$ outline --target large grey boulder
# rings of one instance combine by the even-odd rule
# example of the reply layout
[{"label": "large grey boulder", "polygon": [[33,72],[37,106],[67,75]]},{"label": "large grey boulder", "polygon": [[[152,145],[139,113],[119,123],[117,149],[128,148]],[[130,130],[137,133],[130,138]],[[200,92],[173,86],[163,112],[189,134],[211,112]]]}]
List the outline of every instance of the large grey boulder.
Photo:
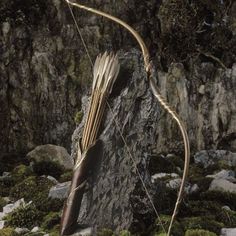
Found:
[{"label": "large grey boulder", "polygon": [[35,162],[46,161],[51,161],[56,162],[63,166],[66,169],[72,169],[73,167],[73,160],[70,156],[65,148],[63,147],[50,144],[46,144],[48,145],[44,145],[38,146],[30,152],[27,154],[27,158],[31,161]]},{"label": "large grey boulder", "polygon": [[220,191],[236,193],[236,184],[233,183],[227,180],[223,179],[214,179],[211,183],[209,189],[209,190],[216,191]]}]

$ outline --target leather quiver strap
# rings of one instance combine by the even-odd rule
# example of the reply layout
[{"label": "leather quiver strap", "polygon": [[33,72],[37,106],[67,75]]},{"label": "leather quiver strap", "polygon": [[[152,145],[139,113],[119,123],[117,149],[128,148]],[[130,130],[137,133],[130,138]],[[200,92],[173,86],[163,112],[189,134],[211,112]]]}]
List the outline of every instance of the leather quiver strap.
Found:
[{"label": "leather quiver strap", "polygon": [[77,220],[79,213],[83,196],[85,189],[86,183],[89,177],[93,177],[95,171],[99,164],[98,164],[101,159],[102,153],[102,144],[101,140],[97,140],[96,142],[83,152],[81,150],[81,145],[79,145],[78,156],[77,160],[80,160],[80,163],[76,163],[75,166],[68,198],[64,205],[63,212],[61,220],[60,234],[61,236],[68,235],[72,234],[78,227]]}]

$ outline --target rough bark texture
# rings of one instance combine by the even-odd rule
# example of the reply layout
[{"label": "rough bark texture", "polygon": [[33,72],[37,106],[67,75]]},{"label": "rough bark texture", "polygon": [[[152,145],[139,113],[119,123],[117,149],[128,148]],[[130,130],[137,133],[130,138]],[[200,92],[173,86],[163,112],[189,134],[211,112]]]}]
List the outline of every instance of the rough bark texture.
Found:
[{"label": "rough bark texture", "polygon": [[[236,148],[236,63],[235,14],[236,4],[232,1],[178,1],[174,0],[158,1],[112,1],[90,0],[83,3],[108,12],[122,18],[135,28],[144,38],[150,50],[154,62],[158,67],[158,84],[162,93],[177,111],[185,122],[190,138],[192,154],[203,149],[223,149],[235,152]],[[0,103],[0,146],[2,152],[17,152],[26,151],[40,144],[52,143],[69,147],[71,136],[75,127],[74,118],[76,112],[82,109],[86,114],[87,98],[80,100],[89,90],[91,82],[91,66],[65,2],[57,0],[49,1],[15,0],[0,2]],[[144,229],[156,218],[142,187],[129,153],[131,153],[138,168],[150,192],[162,194],[163,188],[151,184],[148,164],[151,156],[161,153],[183,154],[183,146],[180,134],[175,123],[160,106],[150,92],[143,68],[143,62],[136,43],[127,31],[102,18],[77,9],[73,9],[93,60],[100,51],[118,49],[122,65],[120,74],[109,102],[113,112],[107,109],[101,136],[104,143],[104,157],[97,180],[88,190],[80,217],[80,222],[92,224],[96,227],[110,227],[118,231],[123,228]],[[83,126],[83,121],[74,133],[72,143],[72,156],[76,156],[76,144]],[[120,128],[129,148],[127,148],[120,136]],[[119,124],[118,128],[114,119]]]}]

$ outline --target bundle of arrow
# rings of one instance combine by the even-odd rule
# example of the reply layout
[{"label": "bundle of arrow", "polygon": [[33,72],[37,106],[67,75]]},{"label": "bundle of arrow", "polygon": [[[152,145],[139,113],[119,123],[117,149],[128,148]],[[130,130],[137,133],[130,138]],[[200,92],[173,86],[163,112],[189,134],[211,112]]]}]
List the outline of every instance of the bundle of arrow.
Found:
[{"label": "bundle of arrow", "polygon": [[114,83],[118,75],[120,66],[118,61],[117,56],[111,53],[110,55],[106,52],[101,56],[100,54],[97,58],[94,66],[92,92],[89,110],[88,115],[83,132],[82,141],[82,145],[83,151],[96,140],[106,103],[106,100],[112,89]]},{"label": "bundle of arrow", "polygon": [[61,222],[61,228],[60,235],[68,235],[73,233],[77,227],[77,219],[79,214],[81,202],[84,194],[86,181],[90,176],[91,171],[95,164],[100,152],[101,146],[97,139],[99,129],[104,112],[107,98],[111,92],[114,83],[118,75],[120,66],[116,55],[105,52],[104,54],[97,57],[94,67],[93,74],[93,78],[92,91],[88,114],[82,136],[81,142],[79,146],[77,158],[75,165],[70,191],[69,195],[63,210],[63,214]]}]

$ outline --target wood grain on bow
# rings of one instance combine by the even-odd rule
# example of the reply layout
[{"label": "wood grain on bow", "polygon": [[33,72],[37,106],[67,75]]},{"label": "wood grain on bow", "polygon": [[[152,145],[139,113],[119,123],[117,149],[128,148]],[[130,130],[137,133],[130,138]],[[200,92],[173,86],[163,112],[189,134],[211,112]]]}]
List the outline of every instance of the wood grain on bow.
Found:
[{"label": "wood grain on bow", "polygon": [[184,144],[185,152],[185,159],[184,170],[180,187],[177,199],[174,210],[172,215],[170,224],[169,226],[167,235],[169,236],[171,231],[172,226],[176,215],[178,211],[179,205],[183,196],[185,183],[187,178],[189,166],[190,158],[190,148],[188,136],[184,124],[175,111],[162,96],[157,87],[156,82],[157,78],[153,64],[150,60],[150,55],[148,50],[143,40],[139,34],[133,28],[123,21],[113,16],[93,8],[88,7],[84,5],[77,3],[73,3],[68,0],[65,0],[68,4],[90,12],[107,18],[117,23],[127,29],[135,38],[139,44],[141,48],[144,60],[145,68],[153,95],[155,96],[163,107],[176,121],[178,125],[182,135]]}]

